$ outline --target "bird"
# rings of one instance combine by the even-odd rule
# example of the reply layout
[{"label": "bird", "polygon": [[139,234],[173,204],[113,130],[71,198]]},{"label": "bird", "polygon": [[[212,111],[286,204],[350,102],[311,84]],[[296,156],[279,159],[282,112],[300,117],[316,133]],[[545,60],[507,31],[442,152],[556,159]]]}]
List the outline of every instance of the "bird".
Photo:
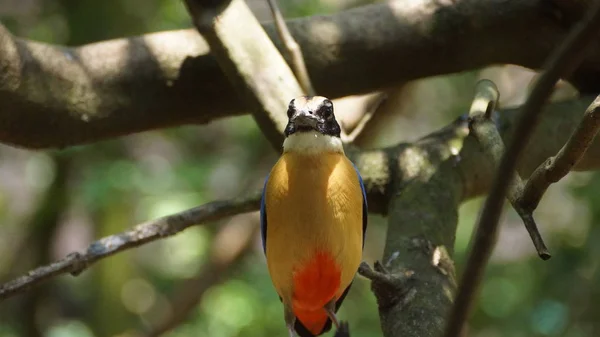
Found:
[{"label": "bird", "polygon": [[287,112],[288,122],[284,131],[283,152],[266,177],[261,200],[260,215],[262,243],[269,275],[283,305],[284,320],[290,337],[312,337],[322,335],[331,329],[332,323],[342,332],[348,327],[335,316],[350,288],[362,259],[367,221],[368,206],[363,180],[357,167],[345,154],[343,143],[340,137],[341,129],[335,117],[332,101],[322,96],[302,96],[290,100]]}]

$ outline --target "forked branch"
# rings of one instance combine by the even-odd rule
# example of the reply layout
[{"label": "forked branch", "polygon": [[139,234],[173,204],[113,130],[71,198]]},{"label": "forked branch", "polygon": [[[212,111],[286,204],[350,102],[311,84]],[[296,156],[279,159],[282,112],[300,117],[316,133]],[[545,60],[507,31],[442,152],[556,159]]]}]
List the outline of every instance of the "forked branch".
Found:
[{"label": "forked branch", "polygon": [[[492,119],[492,116],[495,111],[499,95],[498,89],[494,83],[488,80],[482,80],[477,83],[475,96],[470,111],[470,121],[469,126],[471,134],[475,136],[483,151],[493,163],[497,168],[505,151],[504,144],[496,125]],[[516,170],[508,188],[507,198],[522,220],[533,242],[538,254],[542,259],[546,260],[551,257],[543,240],[532,214],[533,209],[528,210],[522,207],[520,202],[525,184]]]},{"label": "forked branch", "polygon": [[567,142],[559,151],[555,156],[549,158],[536,169],[528,180],[523,192],[520,203],[525,210],[532,210],[536,209],[541,198],[549,186],[563,178],[580,160],[586,152],[594,139],[600,128],[600,96],[598,96],[590,105],[586,110],[580,123]]}]

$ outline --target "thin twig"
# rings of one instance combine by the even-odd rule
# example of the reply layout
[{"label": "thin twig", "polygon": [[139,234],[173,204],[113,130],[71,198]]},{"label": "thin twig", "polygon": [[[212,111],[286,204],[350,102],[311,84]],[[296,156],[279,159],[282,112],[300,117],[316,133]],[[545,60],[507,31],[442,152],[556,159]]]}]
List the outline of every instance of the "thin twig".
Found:
[{"label": "thin twig", "polygon": [[389,94],[385,93],[380,93],[371,98],[365,106],[365,112],[359,121],[349,134],[343,134],[342,140],[346,143],[353,143],[360,135],[365,129],[369,122],[375,114],[387,99]]},{"label": "thin twig", "polygon": [[535,126],[536,126],[543,106],[552,92],[555,84],[562,77],[568,77],[581,61],[586,54],[589,45],[596,37],[600,28],[600,2],[594,2],[593,6],[582,21],[576,25],[556,51],[552,53],[546,63],[545,70],[521,110],[522,112],[516,127],[515,133],[509,144],[507,149],[497,170],[495,179],[479,220],[474,243],[469,256],[466,267],[445,332],[445,337],[457,337],[461,335],[471,310],[486,265],[494,248],[498,224],[504,200],[518,162]]},{"label": "thin twig", "polygon": [[148,337],[157,337],[163,335],[185,322],[189,315],[202,299],[205,292],[215,285],[225,280],[231,270],[242,262],[252,248],[258,227],[258,221],[254,221],[254,217],[246,216],[242,218],[234,219],[220,229],[212,243],[211,256],[209,260],[201,269],[197,276],[184,282],[177,286],[177,292],[173,297],[173,310],[164,319],[160,320],[144,335]]},{"label": "thin twig", "polygon": [[260,193],[255,193],[248,197],[241,198],[224,201],[215,201],[182,212],[167,216],[141,224],[128,231],[103,238],[90,244],[84,253],[75,252],[70,254],[65,258],[56,262],[37,268],[18,278],[0,285],[0,302],[58,275],[69,273],[76,276],[99,260],[125,250],[176,234],[191,226],[217,220],[229,216],[256,210],[259,208]]},{"label": "thin twig", "polygon": [[549,158],[534,171],[525,186],[521,202],[525,209],[535,209],[549,185],[558,181],[564,177],[579,161],[583,156],[593,141],[600,128],[600,95],[589,105],[580,123],[567,142],[554,157]]},{"label": "thin twig", "polygon": [[267,0],[274,20],[275,27],[288,55],[287,56],[291,63],[291,68],[306,95],[313,96],[317,94],[313,86],[305,64],[301,48],[290,33],[286,23],[277,4],[277,0]]},{"label": "thin twig", "polygon": [[[494,167],[498,167],[505,150],[503,141],[495,124],[491,118],[497,104],[499,93],[497,87],[492,81],[486,80],[480,80],[476,86],[476,93],[470,111],[470,121],[469,125],[470,133],[474,135],[488,157],[493,161]],[[507,198],[522,220],[533,242],[539,257],[545,260],[549,259],[551,256],[538,229],[532,214],[533,210],[527,210],[521,206],[520,201],[525,184],[517,172],[515,171],[507,193]]]}]

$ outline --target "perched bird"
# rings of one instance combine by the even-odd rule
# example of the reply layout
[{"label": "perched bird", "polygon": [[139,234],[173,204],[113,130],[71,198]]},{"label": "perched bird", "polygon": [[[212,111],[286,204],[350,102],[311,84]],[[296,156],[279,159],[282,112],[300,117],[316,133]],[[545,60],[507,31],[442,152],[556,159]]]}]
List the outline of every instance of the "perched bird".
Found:
[{"label": "perched bird", "polygon": [[283,304],[285,322],[291,336],[311,337],[320,335],[330,330],[333,322],[337,328],[341,327],[336,314],[350,287],[361,261],[367,220],[367,201],[362,179],[356,167],[345,155],[340,135],[341,129],[335,118],[332,101],[324,97],[297,97],[290,102],[287,113],[289,120],[284,132],[283,153],[266,179],[261,203],[261,234],[269,272],[274,286]]}]

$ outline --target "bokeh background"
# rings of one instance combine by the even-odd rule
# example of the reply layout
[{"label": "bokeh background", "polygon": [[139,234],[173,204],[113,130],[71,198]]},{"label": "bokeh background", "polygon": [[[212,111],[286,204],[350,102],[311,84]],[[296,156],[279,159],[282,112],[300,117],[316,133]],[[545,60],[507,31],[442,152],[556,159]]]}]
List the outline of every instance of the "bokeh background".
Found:
[{"label": "bokeh background", "polygon": [[[218,199],[232,198],[259,187],[276,157],[249,115],[216,121],[204,126],[192,126],[143,133],[61,151],[33,152],[0,145],[0,282],[5,282],[32,268],[60,258],[73,251],[85,249],[92,240],[125,230],[138,223]],[[231,337],[285,336],[281,306],[269,279],[257,231],[259,215],[252,213],[189,229],[178,235],[103,260],[78,277],[61,276],[25,294],[10,299],[0,304],[0,337],[70,337],[137,336],[141,335]],[[573,173],[549,189],[535,215],[554,257],[546,263],[538,259],[520,219],[509,207],[505,210],[500,238],[485,279],[475,313],[471,321],[470,337],[566,336],[600,336],[600,278],[598,268],[600,226],[600,175],[595,173]],[[0,21],[18,36],[50,43],[73,46],[103,40],[192,26],[181,0],[0,0]],[[495,80],[501,91],[503,107],[522,104],[533,73],[515,66],[500,66],[470,72],[415,81],[387,91],[388,101],[358,141],[361,146],[370,147],[412,141],[443,126],[468,110],[474,83],[483,76]],[[355,337],[381,336],[375,300],[365,279],[358,277],[339,315],[350,322]],[[331,13],[370,2],[346,0],[278,0],[286,18]],[[465,255],[482,198],[467,201],[461,208],[456,244],[456,270],[463,271]],[[380,258],[386,229],[385,219],[371,215],[364,259],[370,262]],[[365,104],[365,97],[351,97],[336,101],[337,114],[345,118]],[[271,20],[264,0],[247,1],[260,20]],[[553,99],[568,99],[577,94],[563,82]]]}]

